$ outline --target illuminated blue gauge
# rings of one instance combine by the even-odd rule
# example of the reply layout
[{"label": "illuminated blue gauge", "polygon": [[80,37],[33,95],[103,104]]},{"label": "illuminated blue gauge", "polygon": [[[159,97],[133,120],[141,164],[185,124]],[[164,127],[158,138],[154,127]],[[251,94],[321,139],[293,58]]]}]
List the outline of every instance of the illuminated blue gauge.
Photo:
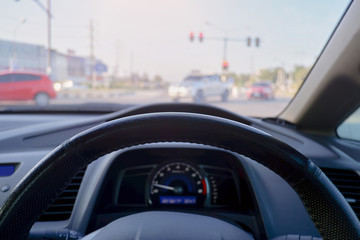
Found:
[{"label": "illuminated blue gauge", "polygon": [[183,162],[172,162],[160,167],[152,176],[150,183],[150,203],[154,205],[164,205],[173,206],[180,205],[199,206],[203,204],[206,198],[207,192],[207,187],[203,176],[192,166]]}]

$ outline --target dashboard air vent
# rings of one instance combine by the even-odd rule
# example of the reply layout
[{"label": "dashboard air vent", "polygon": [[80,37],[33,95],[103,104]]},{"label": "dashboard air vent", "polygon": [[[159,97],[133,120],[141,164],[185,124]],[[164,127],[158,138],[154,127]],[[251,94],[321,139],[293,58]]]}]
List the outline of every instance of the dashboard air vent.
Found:
[{"label": "dashboard air vent", "polygon": [[322,168],[323,171],[343,195],[353,209],[356,214],[360,220],[360,177],[356,172],[349,170],[334,169],[326,168]]},{"label": "dashboard air vent", "polygon": [[54,203],[52,203],[39,219],[38,221],[60,221],[69,219],[76,199],[80,186],[81,183],[85,173],[86,168],[85,168],[81,170],[80,170],[78,174],[76,175]]}]

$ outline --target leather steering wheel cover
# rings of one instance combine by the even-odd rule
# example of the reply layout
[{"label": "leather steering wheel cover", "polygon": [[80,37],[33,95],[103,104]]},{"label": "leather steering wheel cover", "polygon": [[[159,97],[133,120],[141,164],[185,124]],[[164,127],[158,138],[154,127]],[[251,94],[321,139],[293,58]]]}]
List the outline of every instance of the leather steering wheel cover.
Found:
[{"label": "leather steering wheel cover", "polygon": [[25,239],[32,225],[45,209],[61,192],[78,171],[91,162],[106,154],[116,150],[136,145],[158,142],[186,142],[204,144],[218,147],[242,154],[268,167],[287,181],[298,194],[318,230],[324,239],[360,239],[360,224],[354,212],[341,194],[320,169],[304,156],[286,144],[277,140],[265,133],[248,126],[230,120],[199,114],[177,113],[154,113],[128,117],[102,124],[78,134],[60,145],[40,161],[19,183],[0,209],[0,235],[2,239]]}]

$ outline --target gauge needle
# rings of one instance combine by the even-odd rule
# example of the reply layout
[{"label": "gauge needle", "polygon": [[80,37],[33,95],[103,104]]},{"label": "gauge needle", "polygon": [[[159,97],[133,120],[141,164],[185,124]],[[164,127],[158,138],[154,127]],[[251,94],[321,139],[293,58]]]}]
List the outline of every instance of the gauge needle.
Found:
[{"label": "gauge needle", "polygon": [[153,184],[153,186],[164,189],[172,191],[173,191],[176,189],[173,187],[160,184]]}]

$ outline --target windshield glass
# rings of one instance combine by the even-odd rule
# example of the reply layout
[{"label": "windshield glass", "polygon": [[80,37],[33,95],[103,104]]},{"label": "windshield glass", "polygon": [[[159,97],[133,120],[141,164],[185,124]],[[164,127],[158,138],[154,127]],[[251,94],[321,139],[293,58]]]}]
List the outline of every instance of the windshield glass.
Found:
[{"label": "windshield glass", "polygon": [[[161,102],[190,102],[211,104],[241,114],[260,117],[273,117],[281,112],[296,93],[327,41],[350,2],[341,0],[321,1],[268,1],[264,0],[248,1],[232,1],[185,0],[179,1],[157,0],[152,1],[138,0],[129,1],[107,0],[100,1],[90,0],[10,0],[3,3],[0,12],[1,21],[0,34],[0,109],[10,108],[14,105],[46,105],[53,106],[91,103],[114,104],[145,104]],[[190,82],[182,87],[180,82]]]},{"label": "windshield glass", "polygon": [[337,133],[339,137],[352,140],[360,141],[360,107],[354,112],[341,124],[339,126],[337,129]]}]

